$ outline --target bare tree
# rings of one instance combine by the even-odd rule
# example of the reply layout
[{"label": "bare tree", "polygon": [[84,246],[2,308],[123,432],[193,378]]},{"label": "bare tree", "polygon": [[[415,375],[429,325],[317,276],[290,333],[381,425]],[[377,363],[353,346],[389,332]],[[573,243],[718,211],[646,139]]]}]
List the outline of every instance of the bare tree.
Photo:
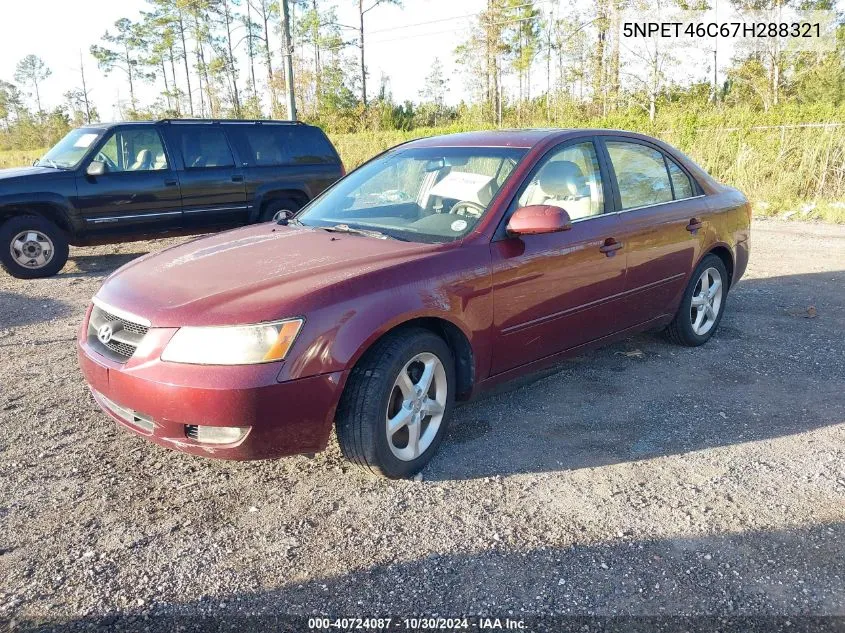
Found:
[{"label": "bare tree", "polygon": [[52,72],[41,58],[33,54],[29,54],[20,61],[17,65],[15,74],[15,78],[18,82],[29,85],[33,88],[35,94],[37,108],[39,115],[43,112],[40,99],[40,91],[39,87],[40,83],[50,77]]}]

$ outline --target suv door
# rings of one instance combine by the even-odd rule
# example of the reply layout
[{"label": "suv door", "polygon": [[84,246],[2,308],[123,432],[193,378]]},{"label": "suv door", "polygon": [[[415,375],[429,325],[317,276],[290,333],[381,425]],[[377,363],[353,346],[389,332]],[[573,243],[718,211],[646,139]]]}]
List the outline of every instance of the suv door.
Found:
[{"label": "suv door", "polygon": [[[500,335],[493,351],[491,373],[496,374],[606,336],[617,330],[617,313],[621,308],[626,264],[625,252],[616,249],[619,220],[607,203],[610,195],[606,173],[592,139],[577,139],[558,146],[547,153],[520,189],[491,244],[494,309],[494,326]],[[550,204],[565,209],[572,219],[572,229],[558,233],[510,237],[504,231],[508,219],[517,208],[533,204]]]},{"label": "suv door", "polygon": [[248,210],[243,171],[238,167],[230,145],[221,125],[216,123],[197,123],[172,123],[164,126],[166,136],[173,154],[177,157],[182,196],[183,224],[188,229],[216,226],[231,226],[248,222]]},{"label": "suv door", "polygon": [[[93,234],[116,234],[147,230],[154,232],[176,228],[180,225],[181,201],[179,182],[172,166],[172,160],[166,151],[155,125],[134,124],[115,128],[102,139],[90,158],[83,163],[76,177],[77,193],[75,203],[86,223],[88,231]],[[93,160],[105,164],[105,173],[95,176],[87,175],[87,168]]]},{"label": "suv door", "polygon": [[633,326],[673,313],[675,301],[685,287],[686,279],[699,257],[705,233],[705,224],[708,206],[695,180],[673,159],[655,145],[642,140],[625,137],[602,137],[613,176],[614,195],[620,218],[620,233],[628,258],[625,290],[628,297],[624,316],[627,326]]}]

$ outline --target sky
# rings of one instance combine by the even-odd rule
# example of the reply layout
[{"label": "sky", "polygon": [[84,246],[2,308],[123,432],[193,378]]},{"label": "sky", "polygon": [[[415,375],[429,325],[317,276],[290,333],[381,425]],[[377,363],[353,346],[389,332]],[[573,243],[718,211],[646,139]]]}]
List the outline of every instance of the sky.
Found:
[{"label": "sky", "polygon": [[[45,109],[60,104],[64,92],[81,85],[79,69],[81,49],[91,96],[103,119],[118,119],[116,105],[118,93],[123,100],[128,99],[128,85],[124,74],[116,69],[108,78],[102,75],[88,51],[120,17],[139,18],[141,10],[150,7],[145,0],[37,0],[37,10],[33,10],[33,2],[17,2],[2,0],[2,19],[0,23],[0,80],[14,81],[15,65],[29,52],[39,55],[52,70],[52,76],[41,85],[41,99]],[[377,91],[382,72],[389,76],[391,90],[396,101],[418,100],[423,81],[435,57],[441,58],[447,76],[452,76],[447,102],[454,103],[467,96],[463,80],[454,64],[453,55],[454,47],[464,39],[476,13],[484,8],[485,0],[405,0],[403,8],[387,5],[378,7],[366,15],[365,30],[369,93]],[[357,0],[336,0],[338,23],[355,25]],[[160,86],[142,85],[138,92],[139,101],[151,101],[160,90]],[[430,22],[413,28],[406,26],[421,22]],[[241,82],[246,80],[246,71],[242,67]],[[350,47],[349,54],[357,55],[357,49]],[[355,35],[348,30],[350,40]]]},{"label": "sky", "polygon": [[[150,9],[146,0],[31,0],[27,2],[0,0],[0,80],[13,81],[16,63],[29,52],[39,55],[52,70],[52,76],[41,85],[42,104],[47,110],[61,103],[65,92],[80,85],[80,50],[91,97],[104,121],[120,119],[116,102],[128,99],[128,84],[122,71],[115,70],[108,78],[100,72],[88,51],[119,18],[139,19],[141,10]],[[376,94],[382,74],[389,76],[389,87],[396,101],[417,100],[435,57],[440,59],[449,82],[445,103],[454,104],[469,98],[462,67],[455,65],[454,48],[466,40],[477,15],[486,5],[486,0],[403,0],[403,6],[380,5],[367,14],[365,28],[369,95]],[[679,53],[680,63],[673,69],[674,79],[683,83],[696,79],[709,81],[711,76],[710,53],[685,49]],[[357,25],[357,0],[334,0],[338,23],[348,25]],[[554,9],[559,16],[573,4],[586,10],[593,0],[534,0],[541,11]],[[135,87],[140,103],[151,103],[163,89],[160,83]],[[531,94],[539,94],[545,87],[544,60],[535,62]],[[719,45],[720,69],[730,60],[730,49]],[[275,68],[279,68],[277,35],[271,35]],[[343,30],[348,41],[357,38],[357,30]],[[241,62],[241,84],[247,80],[246,64]],[[357,59],[357,48],[349,47],[346,54]],[[508,77],[504,86],[513,88],[514,77]],[[729,0],[710,0],[726,8]],[[246,57],[243,42],[239,50],[241,61]],[[845,9],[845,0],[837,0],[838,9]],[[264,68],[259,65],[257,75],[263,78]],[[322,0],[324,6],[331,5],[331,0]]]}]

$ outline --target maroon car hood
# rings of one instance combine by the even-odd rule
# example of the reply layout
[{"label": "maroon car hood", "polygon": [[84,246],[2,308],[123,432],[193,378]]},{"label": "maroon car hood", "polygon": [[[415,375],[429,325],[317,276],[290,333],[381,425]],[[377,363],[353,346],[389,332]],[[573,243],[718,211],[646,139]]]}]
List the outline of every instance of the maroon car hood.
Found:
[{"label": "maroon car hood", "polygon": [[96,296],[106,304],[143,317],[158,327],[252,323],[302,314],[308,303],[307,298],[315,292],[353,277],[413,259],[424,257],[443,246],[380,239],[308,228],[261,224],[196,240],[145,256],[127,264],[108,278]]}]

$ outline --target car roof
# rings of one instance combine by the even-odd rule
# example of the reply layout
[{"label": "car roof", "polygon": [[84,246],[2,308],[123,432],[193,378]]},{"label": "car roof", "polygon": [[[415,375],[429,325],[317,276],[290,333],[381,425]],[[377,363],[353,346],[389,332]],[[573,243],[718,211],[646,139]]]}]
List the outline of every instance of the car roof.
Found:
[{"label": "car roof", "polygon": [[401,146],[406,147],[512,147],[529,149],[547,140],[561,141],[570,138],[594,135],[621,135],[652,140],[648,137],[634,132],[619,130],[592,128],[544,128],[542,129],[508,129],[475,131],[427,137],[410,141]]}]

